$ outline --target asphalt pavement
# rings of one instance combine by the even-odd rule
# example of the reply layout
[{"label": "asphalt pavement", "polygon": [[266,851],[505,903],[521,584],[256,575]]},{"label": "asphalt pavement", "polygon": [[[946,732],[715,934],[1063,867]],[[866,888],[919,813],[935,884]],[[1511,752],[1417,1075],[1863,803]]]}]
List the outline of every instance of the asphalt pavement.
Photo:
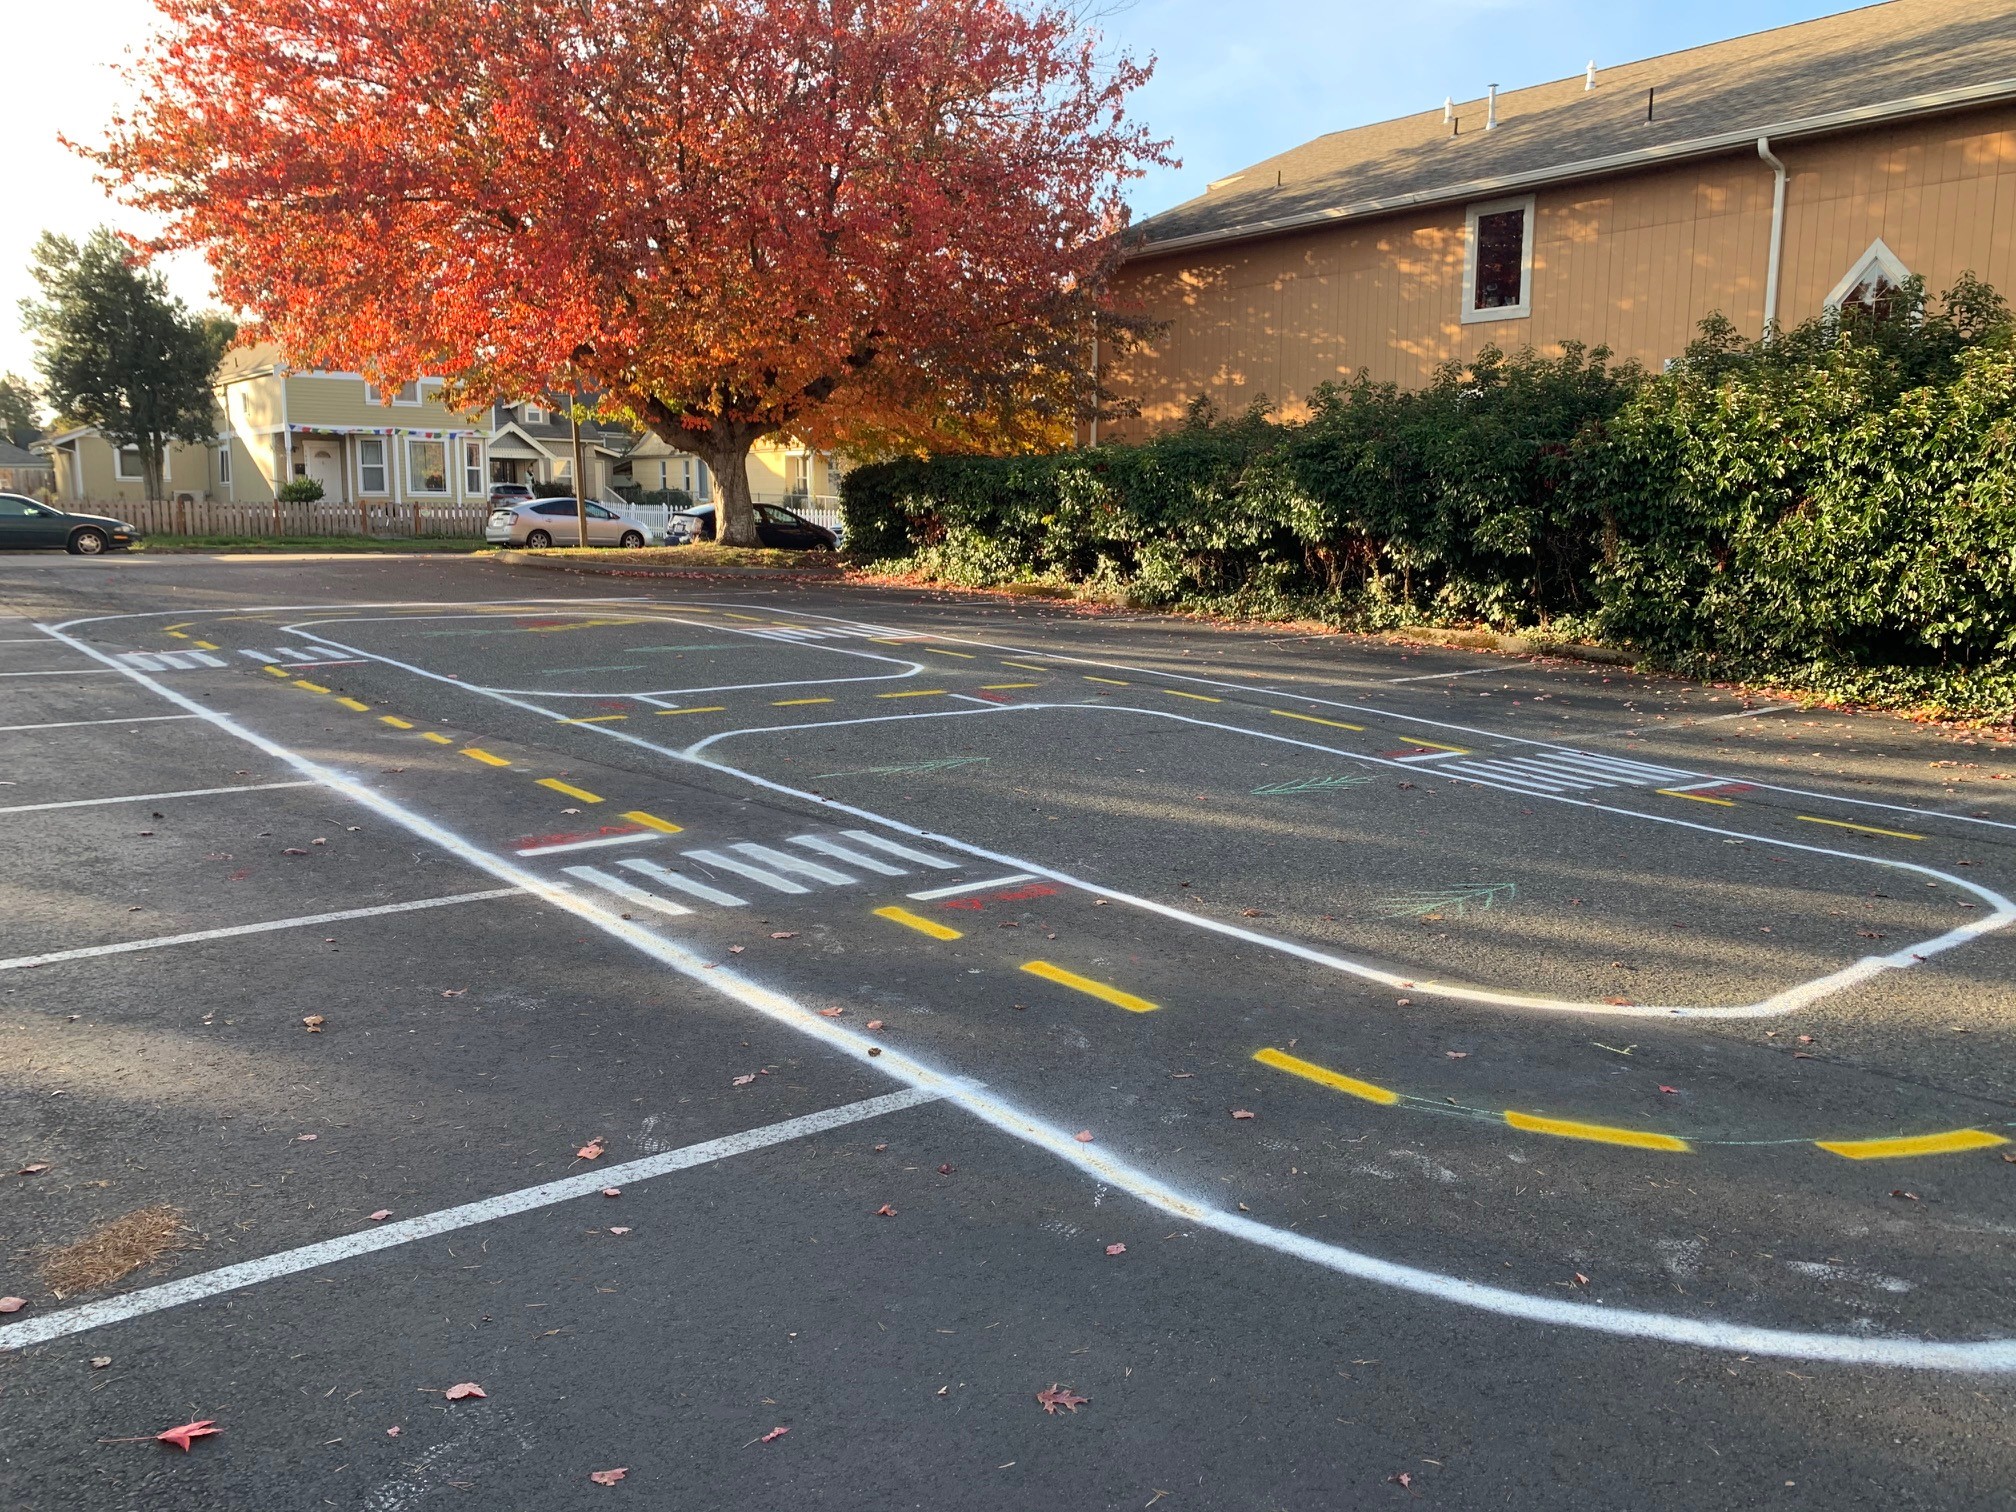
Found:
[{"label": "asphalt pavement", "polygon": [[18,556],[0,562],[0,897],[0,1296],[0,1507],[31,1509],[1097,1508],[1102,1509],[2009,1507],[2016,1109],[2011,1073],[2016,754],[2003,740],[1596,666],[963,595],[732,580],[567,576],[464,559]]}]

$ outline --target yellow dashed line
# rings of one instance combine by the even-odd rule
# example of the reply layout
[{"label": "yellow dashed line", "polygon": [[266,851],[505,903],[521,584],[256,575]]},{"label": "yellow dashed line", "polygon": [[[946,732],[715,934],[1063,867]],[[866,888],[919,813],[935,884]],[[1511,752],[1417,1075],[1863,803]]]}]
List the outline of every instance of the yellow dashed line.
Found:
[{"label": "yellow dashed line", "polygon": [[677,715],[722,712],[726,711],[726,706],[706,706],[675,709],[658,710],[659,715]]},{"label": "yellow dashed line", "polygon": [[983,685],[981,691],[994,691],[1033,688],[1042,685],[1034,682],[1018,682],[1016,683]]},{"label": "yellow dashed line", "polygon": [[261,669],[271,675],[284,679],[289,678],[291,674],[281,668],[271,665],[265,665]]},{"label": "yellow dashed line", "polygon": [[639,810],[625,812],[622,817],[645,828],[662,833],[681,833],[682,827],[644,811]]},{"label": "yellow dashed line", "polygon": [[[539,785],[588,803],[599,803],[604,801],[601,796],[554,778],[537,779]],[[472,749],[463,754],[475,754]]]},{"label": "yellow dashed line", "polygon": [[1503,1115],[1507,1124],[1514,1128],[1566,1138],[1646,1149],[1683,1153],[1691,1152],[1691,1146],[1684,1140],[1673,1136],[1630,1129],[1541,1116],[1508,1110]]},{"label": "yellow dashed line", "polygon": [[187,639],[191,638],[179,630],[169,629],[164,631],[165,634],[181,639]]},{"label": "yellow dashed line", "polygon": [[963,659],[976,659],[975,654],[958,652],[938,647],[926,648],[937,653],[957,657]]},{"label": "yellow dashed line", "polygon": [[732,611],[726,611],[727,617],[754,623],[766,623],[758,616],[748,615]]},{"label": "yellow dashed line", "polygon": [[453,745],[451,737],[432,732],[423,732],[422,738],[434,743],[442,745]]},{"label": "yellow dashed line", "polygon": [[893,699],[943,695],[947,691],[942,689],[929,689],[925,690],[896,691],[875,695],[878,699]]},{"label": "yellow dashed line", "polygon": [[906,644],[906,642],[900,640],[882,637],[870,637],[868,638],[876,643],[894,646]]},{"label": "yellow dashed line", "polygon": [[1265,1048],[1255,1053],[1253,1059],[1260,1063],[1361,1099],[1383,1105],[1391,1105],[1400,1101],[1400,1094],[1383,1087],[1341,1074],[1273,1048]]},{"label": "yellow dashed line", "polygon": [[414,728],[413,724],[395,716],[380,716],[381,721],[395,728],[406,730]]},{"label": "yellow dashed line", "polygon": [[1274,709],[1269,712],[1279,716],[1363,733],[1366,727],[1354,724],[1307,715],[1285,710]]},{"label": "yellow dashed line", "polygon": [[889,906],[874,910],[876,916],[882,917],[940,940],[950,940],[962,937],[962,932],[958,930],[921,916],[899,906]]},{"label": "yellow dashed line", "polygon": [[1180,690],[1164,688],[1159,690],[1170,696],[1175,696],[1193,700],[1217,703],[1225,701],[1221,698],[1198,694]]},{"label": "yellow dashed line", "polygon": [[1409,744],[1429,749],[1458,754],[1468,754],[1467,749],[1438,743],[1402,735],[1397,738]]},{"label": "yellow dashed line", "polygon": [[626,720],[628,716],[623,714],[609,714],[611,715],[579,717],[563,719],[559,722],[571,724],[587,724],[618,721]]},{"label": "yellow dashed line", "polygon": [[1053,670],[1044,665],[1033,664],[1004,660],[1001,665],[1015,667],[1023,670],[1046,671]]},{"label": "yellow dashed line", "polygon": [[1819,1148],[1852,1160],[1882,1159],[1941,1154],[1987,1148],[2008,1143],[2006,1137],[1984,1130],[1968,1128],[1926,1135],[1843,1141],[1814,1141]]},{"label": "yellow dashed line", "polygon": [[804,698],[774,701],[772,706],[783,707],[830,703],[834,700],[829,697]]},{"label": "yellow dashed line", "polygon": [[220,649],[218,645],[205,640],[198,639],[192,642],[195,647],[208,651],[214,651]]},{"label": "yellow dashed line", "polygon": [[1661,795],[1722,806],[1736,806],[1736,801],[1673,789],[1655,790]]},{"label": "yellow dashed line", "polygon": [[1144,1013],[1158,1010],[1159,1005],[1104,983],[1077,974],[1043,961],[1034,961],[1023,964],[1022,970],[1110,1003],[1131,1012]]},{"label": "yellow dashed line", "polygon": [[1127,686],[1132,685],[1126,681],[1085,674],[1083,679],[1114,686]]},{"label": "yellow dashed line", "polygon": [[308,691],[319,694],[327,694],[331,691],[324,686],[302,679],[295,679],[293,685]]},{"label": "yellow dashed line", "polygon": [[480,748],[472,747],[462,748],[460,753],[487,765],[495,767],[510,767],[510,761]]},{"label": "yellow dashed line", "polygon": [[1808,822],[1886,837],[1918,841],[1927,839],[1924,835],[1881,828],[1844,821],[1834,820],[1801,814],[1796,816],[1802,822]]},{"label": "yellow dashed line", "polygon": [[357,712],[368,712],[372,706],[351,698],[339,696],[336,701],[343,706]]}]

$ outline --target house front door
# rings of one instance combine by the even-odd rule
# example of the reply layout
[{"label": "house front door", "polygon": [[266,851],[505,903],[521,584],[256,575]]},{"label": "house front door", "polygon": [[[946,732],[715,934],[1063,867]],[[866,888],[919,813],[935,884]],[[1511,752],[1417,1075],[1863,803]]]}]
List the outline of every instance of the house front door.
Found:
[{"label": "house front door", "polygon": [[306,476],[322,484],[324,500],[343,501],[346,495],[341,441],[333,438],[308,437],[302,443],[305,456]]}]

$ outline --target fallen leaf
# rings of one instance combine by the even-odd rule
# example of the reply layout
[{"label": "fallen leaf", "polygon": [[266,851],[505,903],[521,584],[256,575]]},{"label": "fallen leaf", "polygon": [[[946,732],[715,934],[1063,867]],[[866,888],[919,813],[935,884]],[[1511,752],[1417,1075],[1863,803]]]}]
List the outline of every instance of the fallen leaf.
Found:
[{"label": "fallen leaf", "polygon": [[1468,1058],[1469,1052],[1445,1051],[1445,1056],[1450,1059],[1457,1060]]},{"label": "fallen leaf", "polygon": [[867,1021],[865,1026],[868,1031],[876,1031],[881,1030],[884,1026],[884,1021],[878,1019]]},{"label": "fallen leaf", "polygon": [[1396,1006],[1412,1006],[1412,1001],[1410,998],[1402,997],[1396,999]]},{"label": "fallen leaf", "polygon": [[1808,1034],[1797,1035],[1797,1042],[1801,1044],[1810,1044],[1815,1042],[1815,1036]]},{"label": "fallen leaf", "polygon": [[1659,1092],[1663,1094],[1672,1094],[1677,1095],[1677,1089],[1671,1086],[1661,1084],[1658,1088]]},{"label": "fallen leaf", "polygon": [[892,1217],[897,1216],[897,1210],[892,1206],[888,1204],[883,1204],[876,1212],[875,1216]]},{"label": "fallen leaf", "polygon": [[576,1155],[578,1159],[591,1160],[599,1159],[606,1152],[606,1145],[601,1136],[596,1136],[583,1146],[577,1149]]},{"label": "fallen leaf", "polygon": [[446,989],[441,991],[440,996],[444,998],[451,998],[458,997],[465,994],[468,989],[464,988],[462,989]]},{"label": "fallen leaf", "polygon": [[310,854],[305,848],[289,847],[283,849],[281,853],[285,855],[302,856]]},{"label": "fallen leaf", "polygon": [[1170,1073],[1170,1079],[1194,1079],[1195,1073]]},{"label": "fallen leaf", "polygon": [[296,1136],[296,1142],[313,1142],[317,1140],[319,1136],[314,1133],[304,1133]]},{"label": "fallen leaf", "polygon": [[607,1486],[614,1485],[621,1481],[627,1474],[627,1466],[589,1473],[589,1479],[595,1484]]},{"label": "fallen leaf", "polygon": [[1047,1415],[1054,1415],[1060,1407],[1075,1414],[1078,1407],[1089,1402],[1089,1398],[1072,1394],[1069,1388],[1063,1388],[1054,1383],[1051,1387],[1036,1393],[1036,1399],[1043,1407]]},{"label": "fallen leaf", "polygon": [[1893,1189],[1889,1194],[1894,1198],[1916,1202],[1920,1200],[1918,1194],[1902,1189]]},{"label": "fallen leaf", "polygon": [[1242,909],[1240,914],[1244,917],[1271,917],[1271,915],[1260,909]]},{"label": "fallen leaf", "polygon": [[938,1169],[939,1174],[948,1176],[955,1173],[956,1167],[949,1163],[942,1164]]},{"label": "fallen leaf", "polygon": [[835,1006],[823,1010],[819,1010],[820,1016],[829,1017],[836,1017],[842,1015],[845,1011],[843,1007]]},{"label": "fallen leaf", "polygon": [[1242,1109],[1231,1110],[1230,1116],[1235,1120],[1254,1120],[1257,1115],[1250,1111]]},{"label": "fallen leaf", "polygon": [[770,936],[773,940],[784,940],[797,937],[798,931],[773,931]]},{"label": "fallen leaf", "polygon": [[775,1427],[763,1436],[758,1442],[768,1443],[782,1437],[790,1431],[789,1427],[780,1425]]},{"label": "fallen leaf", "polygon": [[17,1171],[16,1175],[33,1175],[50,1169],[50,1163],[32,1163],[22,1167]]},{"label": "fallen leaf", "polygon": [[402,1427],[395,1425],[386,1429],[386,1435],[390,1437],[399,1437],[402,1432]]},{"label": "fallen leaf", "polygon": [[1403,1471],[1387,1477],[1387,1482],[1400,1485],[1403,1489],[1410,1489],[1412,1485],[1412,1477],[1410,1473]]},{"label": "fallen leaf", "polygon": [[1573,1277],[1574,1283],[1579,1286],[1585,1286],[1590,1284],[1590,1280],[1584,1273],[1576,1272]]},{"label": "fallen leaf", "polygon": [[882,1053],[881,1047],[870,1047],[866,1053],[872,1058],[879,1057]]},{"label": "fallen leaf", "polygon": [[1074,1135],[1074,1139],[1079,1142],[1086,1143],[1093,1142],[1095,1136],[1088,1130],[1081,1130]]},{"label": "fallen leaf", "polygon": [[578,815],[584,812],[580,807],[567,807],[559,811],[564,815]]},{"label": "fallen leaf", "polygon": [[375,1211],[369,1215],[371,1221],[376,1222],[381,1222],[392,1216],[392,1210],[386,1209],[381,1209]]},{"label": "fallen leaf", "polygon": [[1109,1256],[1117,1256],[1126,1253],[1127,1246],[1123,1243],[1115,1243],[1105,1247],[1105,1254]]},{"label": "fallen leaf", "polygon": [[740,1087],[749,1085],[755,1082],[757,1076],[753,1073],[735,1076],[732,1080],[730,1086]]},{"label": "fallen leaf", "polygon": [[1607,1005],[1616,1006],[1633,1006],[1633,1000],[1627,997],[1619,995],[1607,996],[1604,1000]]},{"label": "fallen leaf", "polygon": [[10,1314],[22,1310],[27,1304],[25,1299],[15,1296],[0,1297],[0,1314]]},{"label": "fallen leaf", "polygon": [[475,1382],[463,1382],[450,1387],[443,1394],[446,1400],[455,1401],[470,1398],[487,1398],[487,1393]]},{"label": "fallen leaf", "polygon": [[729,953],[734,954],[743,953],[746,947],[738,945],[729,947]]},{"label": "fallen leaf", "polygon": [[109,1356],[91,1357],[90,1366],[94,1369],[101,1369],[109,1367],[113,1362],[113,1357]]},{"label": "fallen leaf", "polygon": [[301,1022],[309,1033],[320,1033],[326,1021],[325,1017],[321,1015],[310,1015],[303,1018]]},{"label": "fallen leaf", "polygon": [[620,1236],[632,1232],[632,1228],[627,1226],[620,1227],[612,1226],[606,1231],[612,1235]]},{"label": "fallen leaf", "polygon": [[622,1189],[614,1187],[607,1187],[601,1190],[601,1195],[607,1198],[620,1198]]},{"label": "fallen leaf", "polygon": [[165,1430],[155,1435],[157,1441],[175,1445],[186,1453],[190,1451],[192,1440],[199,1437],[215,1435],[220,1431],[213,1426],[215,1420],[197,1420]]}]

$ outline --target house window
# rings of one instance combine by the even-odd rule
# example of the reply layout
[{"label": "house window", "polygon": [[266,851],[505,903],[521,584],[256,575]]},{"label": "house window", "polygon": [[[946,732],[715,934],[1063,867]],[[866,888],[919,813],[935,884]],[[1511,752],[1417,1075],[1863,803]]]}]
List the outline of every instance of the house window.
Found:
[{"label": "house window", "polygon": [[[418,381],[408,381],[400,386],[393,397],[392,403],[402,405],[418,405],[421,401]],[[375,385],[367,383],[365,387],[367,400],[374,403],[382,402],[381,390]]]},{"label": "house window", "polygon": [[548,417],[547,412],[542,406],[527,403],[523,408],[523,418],[527,424],[542,425],[546,423]]},{"label": "house window", "polygon": [[1858,307],[1879,323],[1905,311],[1899,293],[1910,275],[1907,268],[1880,238],[1871,245],[1830,293],[1823,305],[1829,312],[1838,313],[1845,307]]},{"label": "house window", "polygon": [[119,481],[144,481],[144,475],[141,451],[138,446],[119,446],[115,452],[115,479]]},{"label": "house window", "polygon": [[361,437],[357,443],[358,453],[359,489],[362,494],[382,495],[389,492],[387,485],[386,444],[382,437]]},{"label": "house window", "polygon": [[415,492],[441,494],[448,493],[447,449],[444,441],[408,439],[407,474],[409,482]]},{"label": "house window", "polygon": [[471,495],[484,493],[484,482],[483,447],[481,441],[469,440],[464,442],[464,493]]},{"label": "house window", "polygon": [[668,488],[669,463],[662,459],[658,464],[659,480],[659,490],[665,492]]},{"label": "house window", "polygon": [[227,487],[231,484],[231,446],[227,443],[217,448],[217,477],[220,485]]},{"label": "house window", "polygon": [[1461,318],[1465,323],[1529,317],[1532,267],[1534,200],[1532,196],[1474,204],[1466,212],[1465,277]]}]

